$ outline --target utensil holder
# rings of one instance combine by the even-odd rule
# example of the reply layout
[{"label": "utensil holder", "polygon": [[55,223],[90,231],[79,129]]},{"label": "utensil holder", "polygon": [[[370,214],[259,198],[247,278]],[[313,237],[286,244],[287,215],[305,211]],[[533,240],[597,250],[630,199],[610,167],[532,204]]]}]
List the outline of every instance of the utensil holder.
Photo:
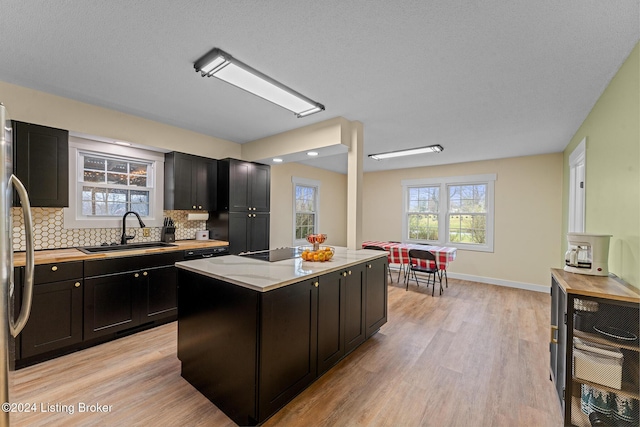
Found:
[{"label": "utensil holder", "polygon": [[161,235],[161,241],[164,242],[169,242],[167,243],[175,242],[175,227],[166,227],[166,226],[162,228]]}]

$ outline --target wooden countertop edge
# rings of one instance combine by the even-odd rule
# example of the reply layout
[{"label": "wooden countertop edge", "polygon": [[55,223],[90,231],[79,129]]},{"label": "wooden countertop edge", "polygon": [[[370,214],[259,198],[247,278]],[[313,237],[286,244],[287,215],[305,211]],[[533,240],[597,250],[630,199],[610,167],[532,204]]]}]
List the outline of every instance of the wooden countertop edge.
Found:
[{"label": "wooden countertop edge", "polygon": [[567,272],[562,269],[552,268],[551,272],[553,276],[568,294],[597,297],[619,301],[640,304],[640,292],[631,285],[607,276],[595,276],[585,275]]},{"label": "wooden countertop edge", "polygon": [[[105,259],[168,252],[211,247],[228,246],[228,242],[224,241],[208,240],[204,241],[196,240],[183,240],[174,242],[175,247],[165,247],[120,251],[116,251],[108,253],[102,253],[86,254],[75,248],[51,249],[36,251],[34,262],[36,265],[43,264],[90,260],[97,259]],[[26,257],[24,252],[18,252],[14,254],[14,267],[20,267],[25,265],[26,261]]]}]

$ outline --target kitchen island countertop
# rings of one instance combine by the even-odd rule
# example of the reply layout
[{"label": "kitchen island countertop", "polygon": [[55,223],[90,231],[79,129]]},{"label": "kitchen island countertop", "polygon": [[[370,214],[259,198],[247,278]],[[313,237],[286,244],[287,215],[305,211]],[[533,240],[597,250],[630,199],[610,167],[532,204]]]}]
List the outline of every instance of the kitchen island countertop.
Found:
[{"label": "kitchen island countertop", "polygon": [[175,265],[180,268],[240,286],[261,292],[265,292],[298,282],[304,279],[328,273],[371,260],[386,257],[388,253],[374,250],[352,250],[342,247],[336,247],[334,256],[330,261],[322,262],[312,262],[304,261],[300,258],[289,259],[275,262],[270,262],[233,255],[179,262]]}]

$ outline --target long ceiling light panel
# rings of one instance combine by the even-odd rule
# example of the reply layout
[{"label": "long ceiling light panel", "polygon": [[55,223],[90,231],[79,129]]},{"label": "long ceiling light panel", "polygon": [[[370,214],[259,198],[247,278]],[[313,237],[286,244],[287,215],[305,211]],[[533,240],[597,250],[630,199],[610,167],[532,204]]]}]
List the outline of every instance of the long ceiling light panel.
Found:
[{"label": "long ceiling light panel", "polygon": [[378,160],[412,155],[443,151],[443,147],[440,145],[432,145],[430,146],[417,148],[383,153],[376,154],[372,154],[368,156],[373,159]]},{"label": "long ceiling light panel", "polygon": [[295,113],[298,118],[305,117],[324,110],[324,106],[306,97],[236,59],[227,53],[217,48],[215,48],[194,63],[194,69],[204,77],[215,77],[282,107]]}]

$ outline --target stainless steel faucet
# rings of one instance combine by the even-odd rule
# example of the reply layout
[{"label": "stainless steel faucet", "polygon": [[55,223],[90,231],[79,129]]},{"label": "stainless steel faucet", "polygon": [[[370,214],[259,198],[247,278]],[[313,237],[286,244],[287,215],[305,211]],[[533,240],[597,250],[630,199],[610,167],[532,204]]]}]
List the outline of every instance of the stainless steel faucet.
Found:
[{"label": "stainless steel faucet", "polygon": [[141,228],[145,228],[146,227],[144,223],[141,219],[138,213],[134,211],[127,211],[123,216],[122,234],[121,239],[121,244],[127,244],[127,241],[133,239],[135,236],[135,234],[130,236],[131,235],[126,235],[126,219],[127,215],[132,214],[134,214],[137,218],[139,222],[139,224]]}]

